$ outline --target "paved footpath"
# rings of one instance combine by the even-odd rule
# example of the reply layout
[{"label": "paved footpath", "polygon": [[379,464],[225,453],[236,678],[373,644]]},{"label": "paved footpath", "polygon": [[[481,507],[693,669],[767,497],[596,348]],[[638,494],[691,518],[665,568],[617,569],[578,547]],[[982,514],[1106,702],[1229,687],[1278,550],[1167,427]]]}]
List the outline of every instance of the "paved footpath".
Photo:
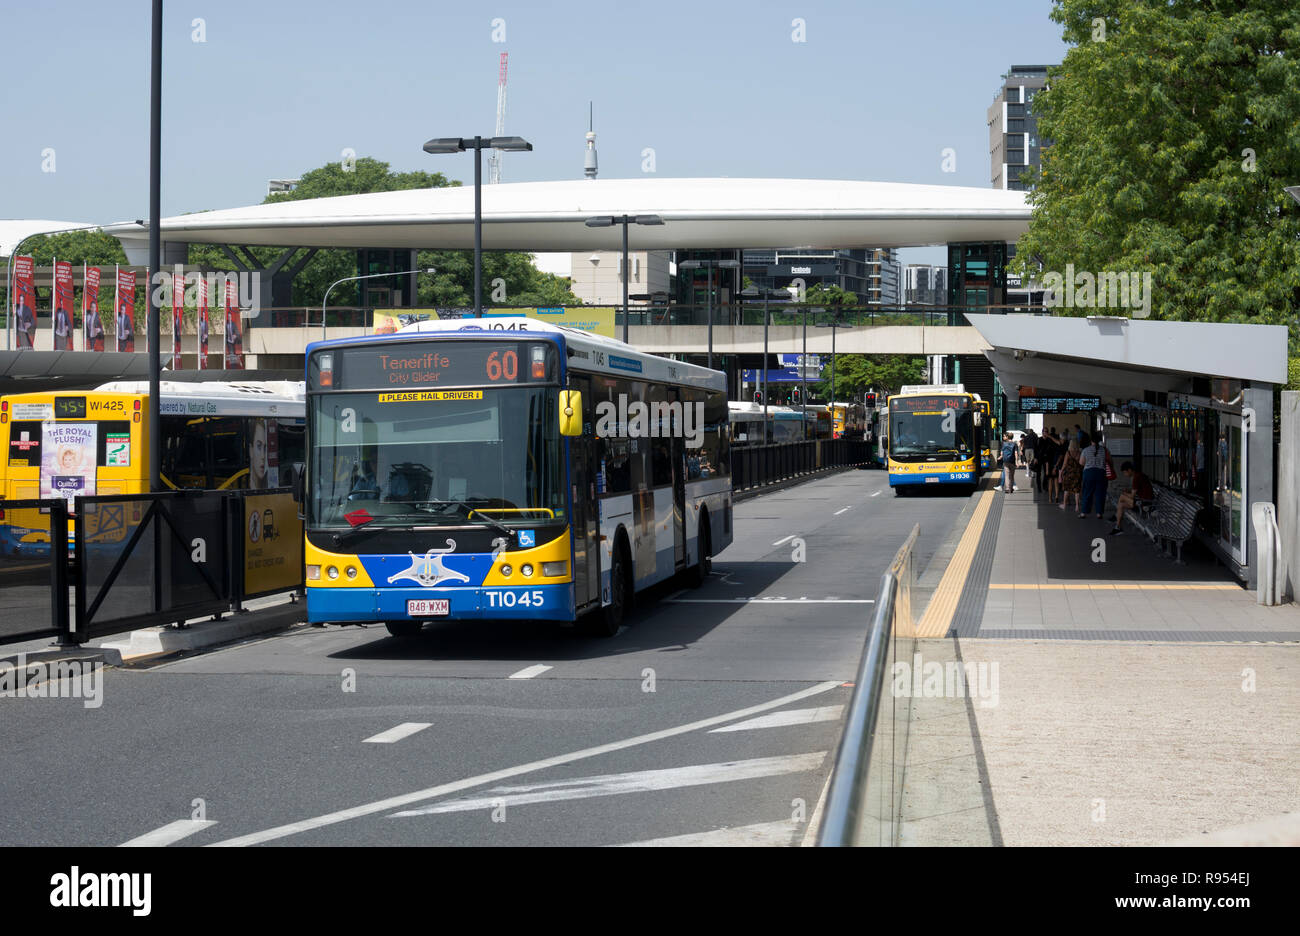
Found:
[{"label": "paved footpath", "polygon": [[[1026,492],[1006,496],[992,491],[980,495],[991,501],[960,597],[943,623],[945,637],[917,641],[923,662],[983,664],[984,697],[915,698],[904,799],[904,841],[909,844],[1142,845],[1210,838],[1228,827],[1258,824],[1258,838],[1280,829],[1297,838],[1293,814],[1300,809],[1300,607],[1263,608],[1212,561],[1190,549],[1187,566],[1173,564],[1141,535],[1104,536],[1111,524],[1061,511]],[[1097,539],[1105,543],[1104,561],[1095,561]]]}]

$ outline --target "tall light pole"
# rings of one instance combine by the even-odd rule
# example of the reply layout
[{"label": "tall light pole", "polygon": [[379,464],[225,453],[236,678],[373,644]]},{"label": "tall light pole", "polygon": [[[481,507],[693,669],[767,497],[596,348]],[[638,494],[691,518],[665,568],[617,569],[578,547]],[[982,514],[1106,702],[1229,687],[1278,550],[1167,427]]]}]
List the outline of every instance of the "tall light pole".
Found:
[{"label": "tall light pole", "polygon": [[[371,274],[347,277],[338,280],[330,284],[325,293],[322,304],[322,340],[326,339],[326,308],[329,294],[334,287],[345,282],[365,280],[373,278],[381,278],[408,275],[412,272],[417,274],[421,272],[432,274],[436,272],[436,268],[427,268],[427,269],[404,272]],[[414,297],[411,298],[414,304]]]},{"label": "tall light pole", "polygon": [[768,442],[768,390],[767,371],[769,343],[768,342],[770,317],[768,307],[768,298],[789,298],[789,293],[785,290],[751,287],[740,292],[741,296],[748,299],[758,298],[760,294],[763,300],[764,320],[764,348],[761,368],[760,391],[763,403],[763,421],[765,436],[764,442]]},{"label": "tall light pole", "polygon": [[[160,209],[161,116],[163,9],[162,0],[152,1],[150,134],[150,194],[149,269],[151,277],[161,272]],[[147,329],[149,364],[149,400],[148,423],[150,438],[150,491],[161,492],[160,468],[162,449],[162,439],[160,415],[160,309],[158,290],[154,290],[151,283],[146,283],[148,308]]]},{"label": "tall light pole", "polygon": [[618,216],[599,216],[586,219],[585,224],[589,227],[608,227],[618,224],[622,226],[622,270],[623,300],[623,343],[629,343],[629,262],[628,226],[632,224],[652,226],[664,224],[663,218],[656,215],[624,215]]},{"label": "tall light pole", "polygon": [[430,154],[448,154],[473,149],[475,154],[474,209],[474,317],[482,317],[481,286],[482,262],[482,222],[481,193],[482,187],[481,154],[483,149],[496,149],[504,151],[530,151],[534,148],[531,143],[518,136],[484,138],[478,136],[471,138],[434,138],[423,144],[423,151]]},{"label": "tall light pole", "polygon": [[836,398],[835,389],[835,372],[836,358],[835,343],[837,329],[843,327],[848,327],[839,320],[838,312],[830,323],[820,323],[815,327],[824,328],[830,328],[832,332],[831,369],[831,387],[830,394],[831,398],[830,402],[833,404]]},{"label": "tall light pole", "polygon": [[705,260],[691,260],[683,261],[677,264],[679,269],[696,270],[704,267],[708,273],[708,282],[706,290],[708,337],[708,368],[713,369],[713,326],[712,303],[712,272],[713,268],[732,269],[739,268],[740,264],[737,260],[719,260],[707,259]]}]

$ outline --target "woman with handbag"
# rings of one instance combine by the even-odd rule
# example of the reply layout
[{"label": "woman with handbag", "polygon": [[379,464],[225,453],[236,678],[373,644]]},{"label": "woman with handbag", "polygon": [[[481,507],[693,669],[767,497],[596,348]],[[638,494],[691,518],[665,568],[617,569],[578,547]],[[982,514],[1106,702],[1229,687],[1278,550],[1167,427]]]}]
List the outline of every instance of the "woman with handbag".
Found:
[{"label": "woman with handbag", "polygon": [[1059,470],[1061,497],[1058,507],[1065,510],[1072,494],[1074,498],[1076,511],[1081,511],[1080,493],[1081,489],[1082,467],[1080,460],[1080,448],[1077,437],[1072,437],[1069,442],[1068,448],[1063,454],[1060,461]]},{"label": "woman with handbag", "polygon": [[1109,451],[1105,447],[1102,433],[1098,431],[1092,438],[1091,444],[1081,451],[1079,461],[1083,469],[1082,478],[1082,501],[1078,516],[1082,519],[1089,511],[1091,506],[1095,504],[1096,515],[1098,519],[1104,519],[1104,507],[1108,480],[1114,477],[1114,470]]}]

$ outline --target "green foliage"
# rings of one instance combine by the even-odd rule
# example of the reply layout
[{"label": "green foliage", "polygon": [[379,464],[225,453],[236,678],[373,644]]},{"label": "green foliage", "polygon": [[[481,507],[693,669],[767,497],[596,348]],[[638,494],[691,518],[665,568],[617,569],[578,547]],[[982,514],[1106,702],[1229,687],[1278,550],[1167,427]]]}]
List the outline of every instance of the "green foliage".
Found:
[{"label": "green foliage", "polygon": [[[1151,317],[1183,320],[1246,321],[1293,325],[1300,300],[1300,209],[1282,189],[1300,182],[1300,25],[1293,0],[1055,0],[1052,16],[1073,46],[1033,102],[1042,140],[1050,140],[1030,197],[1034,220],[1018,243],[1016,269],[1023,274],[1051,271],[1135,271],[1152,273]],[[1094,39],[1096,18],[1105,20],[1105,41]]]},{"label": "green foliage", "polygon": [[819,283],[805,291],[805,304],[836,307],[846,307],[857,306],[859,302],[857,295],[838,286]]},{"label": "green foliage", "polygon": [[[904,384],[925,383],[926,361],[923,356],[842,354],[836,356],[835,381],[836,397],[843,402],[847,397],[871,390],[884,394],[895,392]],[[831,387],[829,362],[823,369],[823,380],[816,385],[815,395],[819,398],[829,400]]]},{"label": "green foliage", "polygon": [[24,242],[22,254],[34,257],[35,266],[49,266],[56,260],[69,261],[76,265],[84,263],[92,266],[111,267],[115,264],[127,264],[126,256],[117,238],[99,231],[79,231],[38,236]]},{"label": "green foliage", "polygon": [[[341,163],[331,163],[303,174],[295,190],[267,195],[264,204],[376,192],[459,186],[461,182],[447,179],[441,172],[393,172],[387,163],[366,157],[356,159],[353,170],[345,172]],[[485,306],[580,305],[580,301],[569,290],[567,280],[537,271],[530,254],[513,252],[485,252],[483,266],[483,299]],[[435,275],[418,274],[416,307],[469,307],[473,305],[473,251],[419,251],[416,258],[419,269],[435,268]],[[331,283],[358,274],[356,251],[321,248],[294,280],[293,304],[319,308]],[[219,270],[231,270],[233,263],[219,245],[191,244],[188,262]],[[360,304],[362,283],[344,282],[329,292],[330,308]],[[268,263],[281,253],[281,247],[253,247],[247,250],[262,264]],[[492,302],[493,278],[505,279],[506,300],[502,302]]]}]

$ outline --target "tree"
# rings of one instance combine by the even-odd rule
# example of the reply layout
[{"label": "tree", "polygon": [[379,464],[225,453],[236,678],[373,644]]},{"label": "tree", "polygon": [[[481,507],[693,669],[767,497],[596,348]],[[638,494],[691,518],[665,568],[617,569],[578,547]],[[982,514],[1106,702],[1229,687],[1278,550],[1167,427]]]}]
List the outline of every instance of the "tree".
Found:
[{"label": "tree", "polygon": [[[835,377],[836,396],[841,400],[871,390],[884,394],[896,392],[904,384],[925,382],[926,362],[924,356],[843,354],[836,356]],[[815,393],[818,398],[830,399],[830,368],[826,365],[823,369],[823,378],[816,386]]]},{"label": "tree", "polygon": [[1292,0],[1056,0],[1051,14],[1073,46],[1032,103],[1041,139],[1053,141],[1043,151],[1041,173],[1028,176],[1033,217],[1028,231],[1018,240],[1015,269],[1039,279],[1039,269],[1064,274],[1068,263],[1077,271],[1151,273],[1150,314],[1158,318],[1293,324],[1300,298],[1300,208],[1282,190],[1300,179],[1300,23]]},{"label": "tree", "polygon": [[805,291],[805,304],[838,307],[853,307],[859,305],[858,295],[833,284],[818,283]]}]

